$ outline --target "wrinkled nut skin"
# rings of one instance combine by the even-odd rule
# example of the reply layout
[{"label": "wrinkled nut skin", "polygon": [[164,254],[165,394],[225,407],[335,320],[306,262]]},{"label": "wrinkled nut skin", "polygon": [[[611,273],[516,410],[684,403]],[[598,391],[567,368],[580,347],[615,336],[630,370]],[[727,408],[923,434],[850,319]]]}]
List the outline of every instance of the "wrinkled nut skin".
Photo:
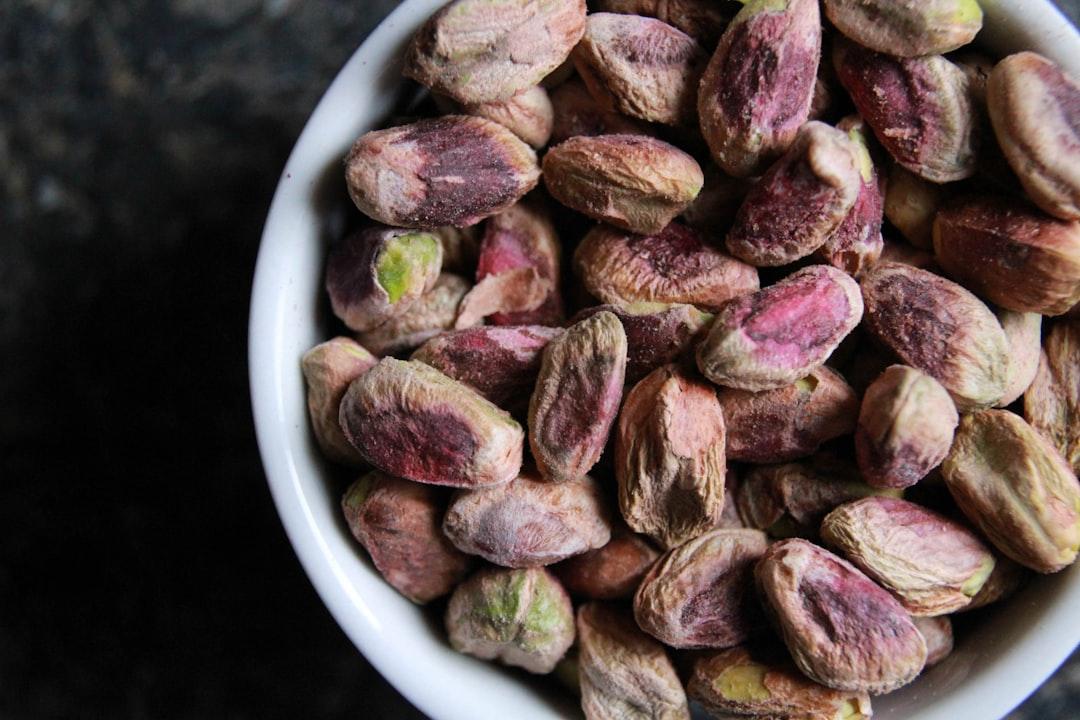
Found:
[{"label": "wrinkled nut skin", "polygon": [[885,181],[878,174],[869,150],[869,130],[859,116],[850,116],[838,123],[838,129],[846,132],[854,145],[860,178],[858,194],[851,209],[837,228],[817,251],[817,255],[830,264],[854,276],[858,276],[862,270],[877,262],[883,250],[884,241],[881,231],[883,216]]},{"label": "wrinkled nut skin", "polygon": [[304,354],[301,363],[307,389],[307,405],[314,435],[322,453],[333,462],[354,467],[362,465],[363,460],[345,437],[339,423],[339,410],[342,399],[351,382],[374,366],[378,360],[368,350],[349,338],[337,337],[314,347]]},{"label": "wrinkled nut skin", "polygon": [[995,313],[1008,341],[1010,357],[1009,361],[1005,394],[995,407],[1005,408],[1022,397],[1034,380],[1038,372],[1042,351],[1042,316],[1037,313],[1021,313],[999,309]]},{"label": "wrinkled nut skin", "polygon": [[757,657],[745,645],[702,656],[696,661],[687,690],[689,697],[697,702],[713,717],[749,717],[761,720],[868,720],[872,715],[870,698],[866,693],[835,690],[811,681],[785,660]]},{"label": "wrinkled nut skin", "polygon": [[731,226],[748,192],[750,184],[746,179],[728,176],[710,162],[704,169],[704,184],[702,190],[682,214],[682,220],[688,225],[702,232],[724,235]]},{"label": "wrinkled nut skin", "polygon": [[925,668],[927,669],[941,662],[953,651],[954,641],[951,620],[946,616],[939,616],[935,617],[917,617],[912,620],[926,642],[928,651]]},{"label": "wrinkled nut skin", "polygon": [[536,472],[526,471],[508,483],[492,488],[458,491],[452,500],[443,521],[443,531],[453,544],[464,553],[480,556],[497,566],[520,568],[549,565],[607,544],[611,536],[611,523],[599,486],[591,477],[584,476],[560,483],[545,482]]},{"label": "wrinkled nut skin", "polygon": [[1080,321],[1072,319],[1054,323],[1048,332],[1035,377],[1024,395],[1024,416],[1034,428],[1049,440],[1076,472],[1080,472]]},{"label": "wrinkled nut skin", "polygon": [[672,364],[655,370],[639,382],[627,395],[620,414],[615,439],[615,470],[621,512],[629,527],[653,538],[664,548],[673,547],[701,534],[719,522],[723,507],[726,474],[724,417],[712,387],[690,376]]},{"label": "wrinkled nut skin", "polygon": [[1049,442],[1018,416],[1003,410],[983,410],[962,418],[952,449],[942,466],[942,474],[952,496],[967,518],[1003,553],[1022,565],[1041,573],[1057,572],[1075,561],[1080,542],[1080,484],[1071,468]]},{"label": "wrinkled nut skin", "polygon": [[496,660],[506,665],[520,667],[534,674],[549,674],[572,645],[575,635],[573,608],[569,597],[555,578],[544,568],[515,569],[487,568],[475,573],[456,588],[448,604],[445,620],[451,646],[457,651],[486,660]]},{"label": "wrinkled nut skin", "polygon": [[996,562],[990,576],[968,605],[957,612],[963,612],[974,610],[1010,597],[1018,590],[1030,574],[1028,570],[1006,557],[1000,555],[995,557]]},{"label": "wrinkled nut skin", "polygon": [[448,225],[459,227],[469,226],[514,204],[539,182],[540,170],[534,150],[498,122],[475,116],[450,115],[364,134],[355,142],[346,159],[346,181],[351,198],[362,212],[379,222],[402,227],[432,229]]},{"label": "wrinkled nut skin", "polygon": [[631,598],[648,570],[660,553],[642,537],[632,532],[619,523],[613,528],[611,540],[602,547],[568,559],[553,567],[553,571],[572,596],[596,600],[615,600]]},{"label": "wrinkled nut skin", "polygon": [[893,163],[890,168],[885,197],[884,214],[888,219],[913,246],[925,250],[933,250],[933,223],[938,209],[945,201],[945,190],[939,185],[923,179],[897,163]]},{"label": "wrinkled nut skin", "polygon": [[736,499],[740,515],[748,527],[764,530],[771,536],[781,538],[789,537],[816,538],[823,518],[832,510],[844,503],[870,496],[893,494],[899,498],[900,491],[875,489],[861,481],[856,467],[818,457],[814,461],[755,467],[741,479]]},{"label": "wrinkled nut skin", "polygon": [[551,91],[551,100],[554,110],[554,122],[549,142],[553,145],[557,145],[572,137],[581,136],[594,136],[608,134],[629,134],[650,135],[649,125],[642,122],[602,108],[580,79],[573,78]]},{"label": "wrinkled nut skin", "polygon": [[629,233],[599,224],[584,237],[574,254],[575,270],[588,292],[604,302],[625,305],[642,302],[687,303],[711,313],[734,297],[756,291],[759,286],[757,270],[752,266],[735,259],[704,241],[703,234],[677,222],[673,222],[659,232],[647,235]]},{"label": "wrinkled nut skin", "polygon": [[811,254],[833,236],[850,213],[860,193],[862,182],[858,145],[843,132],[817,121],[809,121],[801,128],[793,143],[784,154],[749,191],[726,238],[726,248],[737,258],[758,266],[777,266],[784,265]]},{"label": "wrinkled nut skin", "polygon": [[557,297],[555,286],[550,280],[542,277],[536,267],[526,266],[486,275],[470,289],[460,301],[453,329],[465,329],[481,325],[487,318],[516,316],[529,321],[547,313],[542,308],[553,296]]},{"label": "wrinkled nut skin", "polygon": [[440,488],[391,477],[375,470],[355,482],[345,493],[341,505],[348,526],[353,536],[367,551],[376,567],[390,585],[415,603],[423,604],[449,593],[465,576],[470,566],[470,558],[456,549],[443,534],[440,525],[447,498],[445,492]]},{"label": "wrinkled nut skin", "polygon": [[982,27],[983,13],[976,0],[823,0],[825,14],[841,33],[863,46],[875,51],[903,57],[913,57],[948,53],[971,42]]},{"label": "wrinkled nut skin", "polygon": [[903,365],[891,365],[867,388],[862,403],[855,435],[856,458],[863,477],[869,485],[884,488],[904,488],[914,485],[942,462],[948,453],[959,418],[955,405],[946,389],[926,373]]},{"label": "wrinkled nut skin", "polygon": [[922,178],[937,183],[951,182],[972,176],[976,168],[976,114],[966,74],[953,63],[939,55],[903,58],[876,53],[837,36],[834,44],[833,59],[840,82],[847,90],[860,114],[871,128],[880,143],[898,163]]},{"label": "wrinkled nut skin", "polygon": [[547,91],[542,86],[533,86],[506,100],[465,106],[464,110],[466,114],[479,116],[500,123],[533,148],[540,149],[546,145],[551,135],[554,123],[554,109]]},{"label": "wrinkled nut skin", "polygon": [[1062,315],[1080,300],[1080,223],[1063,221],[1050,217],[1023,202],[1007,198],[981,195],[960,199],[938,211],[933,227],[934,246],[938,263],[957,281],[1003,308],[1019,312],[1036,312],[1048,315]]},{"label": "wrinkled nut skin", "polygon": [[821,537],[829,545],[837,549],[845,558],[894,595],[912,616],[934,616],[948,614],[968,605],[991,574],[995,561],[989,549],[968,529],[944,516],[907,501],[888,497],[869,497],[836,507],[822,522]]},{"label": "wrinkled nut skin", "polygon": [[433,15],[417,32],[410,43],[405,60],[404,74],[437,92],[450,96],[459,102],[469,104],[503,101],[538,83],[562,64],[584,33],[586,16],[586,0],[454,0]]},{"label": "wrinkled nut skin", "polygon": [[404,311],[373,329],[358,334],[357,338],[376,355],[385,356],[413,349],[430,339],[452,328],[458,313],[459,306],[471,287],[465,279],[455,274],[441,273],[432,288],[421,296]]},{"label": "wrinkled nut skin", "polygon": [[587,720],[623,720],[629,718],[650,718],[656,720],[690,720],[690,713],[684,689],[663,646],[638,629],[630,615],[616,606],[594,602],[579,607],[577,617],[577,630],[579,650],[579,673],[583,710]]},{"label": "wrinkled nut skin", "polygon": [[698,103],[701,130],[718,165],[731,176],[744,177],[759,174],[793,142],[799,129],[807,120],[813,98],[822,40],[819,5],[816,0],[750,0],[726,29],[701,80]]},{"label": "wrinkled nut skin", "polygon": [[617,317],[609,312],[601,312],[573,325],[557,338],[549,342],[542,355],[541,369],[530,402],[528,420],[530,447],[541,473],[550,480],[561,482],[584,476],[598,462],[618,412],[625,375],[627,348],[626,335]]},{"label": "wrinkled nut skin", "polygon": [[904,364],[922,371],[934,378],[949,392],[961,412],[994,405],[1004,396],[1008,379],[1008,341],[1000,324],[986,305],[963,287],[930,272],[896,262],[879,262],[865,273],[860,280],[866,311],[866,329]]},{"label": "wrinkled nut skin", "polygon": [[433,287],[438,277],[442,259],[441,245],[433,234],[375,225],[351,234],[331,249],[327,261],[325,285],[334,314],[353,331],[370,330],[403,312]]},{"label": "wrinkled nut skin", "polygon": [[642,16],[600,12],[588,15],[585,34],[571,54],[577,71],[602,108],[622,113],[642,120],[670,125],[692,125],[696,120],[697,87],[708,57],[693,38],[674,27],[657,19]]},{"label": "wrinkled nut skin", "polygon": [[509,415],[468,387],[419,362],[386,358],[351,384],[341,403],[340,423],[346,437],[367,462],[388,474],[420,482],[458,487],[482,487],[502,484],[516,477],[521,467],[524,438],[523,429]]},{"label": "wrinkled nut skin", "polygon": [[476,278],[481,283],[485,278],[521,268],[534,267],[539,277],[550,282],[551,288],[543,302],[533,311],[496,313],[487,318],[489,323],[495,325],[559,325],[565,316],[559,287],[561,280],[561,243],[547,208],[538,202],[521,202],[489,219],[486,225],[479,253]]},{"label": "wrinkled nut skin", "polygon": [[755,578],[759,593],[769,610],[797,666],[812,680],[835,689],[882,694],[906,685],[922,671],[927,655],[927,644],[901,605],[887,592],[875,584],[851,564],[822,548],[799,538],[773,543],[755,567]]},{"label": "wrinkled nut skin", "polygon": [[431,366],[453,379],[468,385],[493,403],[505,409],[519,398],[531,392],[540,369],[542,352],[549,342],[562,334],[562,329],[536,326],[498,327],[485,326],[445,333],[427,341],[410,358]]},{"label": "wrinkled nut skin", "polygon": [[1065,220],[1080,220],[1080,131],[1077,110],[1080,105],[1080,85],[1053,62],[1033,52],[1021,52],[1005,58],[996,65],[987,83],[987,103],[992,124],[1001,148],[1028,195],[1045,212]]},{"label": "wrinkled nut skin", "polygon": [[543,159],[543,178],[548,192],[559,202],[589,217],[635,233],[654,234],[662,230],[694,200],[704,184],[703,172],[693,157],[666,142],[642,135],[604,135],[592,137],[580,136],[571,138],[549,150]]},{"label": "wrinkled nut skin", "polygon": [[756,391],[782,388],[809,374],[823,363],[842,341],[859,323],[863,314],[863,301],[857,283],[845,273],[830,266],[816,265],[797,271],[778,283],[752,294],[744,295],[728,302],[719,310],[707,336],[697,349],[697,365],[708,379],[721,386]]},{"label": "wrinkled nut skin", "polygon": [[712,318],[710,314],[700,311],[692,305],[677,303],[634,302],[626,305],[612,304],[599,305],[581,310],[573,319],[572,323],[604,311],[613,313],[621,322],[627,337],[628,355],[625,379],[626,383],[635,383],[657,367],[673,361],[687,349]]},{"label": "wrinkled nut skin", "polygon": [[826,441],[852,433],[859,411],[859,398],[840,374],[822,365],[805,377],[779,389],[757,392],[726,388],[718,390],[718,397],[727,427],[727,455],[730,460],[755,463],[779,463],[811,455]]},{"label": "wrinkled nut skin", "polygon": [[596,4],[599,11],[607,13],[621,13],[653,17],[678,29],[697,40],[707,50],[715,46],[723,30],[729,22],[729,18],[714,0],[599,0]]},{"label": "wrinkled nut skin", "polygon": [[726,530],[718,528],[670,550],[654,564],[639,586],[634,598],[634,615],[639,627],[668,646],[681,649],[730,647],[745,641],[764,623],[753,589],[752,573],[754,565],[769,545],[764,532],[748,529]]}]

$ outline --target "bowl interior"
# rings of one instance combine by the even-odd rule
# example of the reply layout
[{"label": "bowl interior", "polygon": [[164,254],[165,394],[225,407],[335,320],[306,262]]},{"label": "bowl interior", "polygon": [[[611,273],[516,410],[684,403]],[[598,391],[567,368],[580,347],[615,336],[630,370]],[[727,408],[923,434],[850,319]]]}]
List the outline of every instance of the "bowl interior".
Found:
[{"label": "bowl interior", "polygon": [[[257,435],[270,487],[287,533],[315,587],[343,629],[378,670],[424,713],[440,720],[536,720],[580,716],[576,700],[553,690],[553,681],[493,666],[455,653],[447,646],[437,614],[420,610],[385,584],[349,535],[339,512],[340,495],[351,476],[324,463],[309,431],[299,359],[306,350],[329,336],[322,287],[322,270],[329,239],[339,235],[345,215],[342,158],[357,136],[385,121],[406,100],[399,70],[402,50],[410,35],[445,0],[405,0],[371,35],[342,70],[311,117],[284,170],[266,224],[256,270],[250,321],[250,378]],[[949,658],[903,690],[874,700],[875,717],[885,720],[945,720],[1001,717],[1031,692],[1067,657],[1080,639],[1074,608],[1080,607],[1080,570],[1075,567],[1056,575],[1038,578],[1008,603],[982,611],[973,622],[961,622],[957,648]],[[1051,57],[1080,78],[1080,37],[1048,0],[983,0],[987,23],[978,41],[996,54],[1031,48]]]}]

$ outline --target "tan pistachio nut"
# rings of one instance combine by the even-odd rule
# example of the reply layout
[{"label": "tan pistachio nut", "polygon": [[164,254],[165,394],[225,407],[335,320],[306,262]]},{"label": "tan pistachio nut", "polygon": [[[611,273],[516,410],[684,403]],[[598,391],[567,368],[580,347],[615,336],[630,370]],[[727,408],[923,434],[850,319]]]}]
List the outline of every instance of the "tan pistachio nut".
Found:
[{"label": "tan pistachio nut", "polygon": [[442,260],[441,245],[435,236],[429,233],[382,226],[373,226],[349,235],[331,249],[327,261],[325,285],[334,314],[355,332],[370,330],[401,314],[433,287],[437,280]]},{"label": "tan pistachio nut", "polygon": [[724,418],[713,387],[673,365],[666,365],[658,368],[641,380],[627,395],[620,414],[615,437],[615,470],[621,514],[632,529],[655,539],[662,548],[673,547],[701,534],[719,522],[723,506],[726,470]]},{"label": "tan pistachio nut", "polygon": [[1080,85],[1051,60],[1032,52],[1022,52],[1005,57],[994,67],[987,86],[987,102],[994,130],[1001,148],[1028,195],[1047,213],[1065,220],[1080,220],[1080,100]]},{"label": "tan pistachio nut", "polygon": [[1080,222],[1064,221],[1051,217],[1024,202],[1004,197],[978,195],[959,199],[944,206],[937,214],[933,227],[934,247],[938,263],[951,276],[977,294],[1008,310],[1055,315],[1063,314],[1080,300]]},{"label": "tan pistachio nut", "polygon": [[976,134],[977,116],[967,77],[961,69],[947,59],[939,55],[904,58],[874,52],[838,36],[834,41],[833,60],[840,81],[847,90],[860,114],[871,128],[880,143],[898,163],[923,178],[939,184],[969,178],[976,170]]},{"label": "tan pistachio nut", "polygon": [[748,192],[726,237],[726,248],[737,258],[758,266],[778,266],[787,264],[813,253],[835,234],[852,210],[863,186],[860,172],[859,145],[845,133],[816,120],[802,125],[794,141],[784,154]]},{"label": "tan pistachio nut", "polygon": [[432,229],[448,225],[459,227],[470,226],[513,205],[539,182],[540,170],[534,150],[498,122],[475,116],[449,115],[364,134],[355,142],[346,159],[346,179],[350,196],[361,211],[377,221],[396,226]]},{"label": "tan pistachio nut", "polygon": [[1022,565],[1041,573],[1057,572],[1075,561],[1080,543],[1080,484],[1069,465],[1046,439],[1017,415],[1003,410],[984,410],[967,415],[962,419],[951,450],[942,467],[942,475],[956,503],[971,522],[1003,553]]},{"label": "tan pistachio nut", "polygon": [[886,497],[869,497],[842,505],[831,512],[822,522],[821,536],[824,541],[893,595],[912,616],[934,616],[948,614],[968,605],[990,576],[995,563],[994,556],[972,531],[942,515],[905,500]]},{"label": "tan pistachio nut", "polygon": [[824,442],[853,432],[859,409],[859,398],[841,375],[822,365],[789,385],[777,389],[756,392],[722,387],[717,392],[727,428],[727,455],[730,460],[757,463],[778,463],[805,457],[815,453]]},{"label": "tan pistachio nut", "polygon": [[469,104],[507,100],[519,92],[537,84],[562,64],[585,32],[586,0],[453,0],[429,18],[413,37],[406,54],[404,74],[437,92],[450,96],[459,102]]},{"label": "tan pistachio nut", "polygon": [[1004,396],[1008,379],[1009,351],[1007,338],[996,318],[986,305],[963,287],[930,272],[895,262],[879,262],[865,273],[860,280],[866,311],[866,327],[874,338],[888,349],[904,364],[925,372],[944,386],[961,412],[994,405]]},{"label": "tan pistachio nut", "polygon": [[[1023,313],[1000,309],[996,309],[995,313],[1007,338],[1010,356],[1005,394],[995,407],[1006,407],[1022,397],[1031,385],[1038,373],[1042,351],[1042,315],[1032,312]],[[1068,453],[1063,450],[1062,454],[1068,457]]]},{"label": "tan pistachio nut", "polygon": [[977,0],[824,0],[824,11],[828,18],[840,32],[861,45],[881,53],[905,57],[912,57],[947,53],[971,42],[982,27],[983,14]]},{"label": "tan pistachio nut", "polygon": [[624,383],[627,352],[626,334],[617,317],[611,313],[602,312],[573,324],[559,337],[549,342],[543,352],[540,372],[530,402],[528,421],[530,446],[538,467],[545,477],[554,481],[572,480],[586,474],[599,460],[618,412]]},{"label": "tan pistachio nut", "polygon": [[708,57],[693,38],[665,22],[645,16],[601,12],[588,15],[585,34],[574,50],[572,56],[579,75],[602,108],[650,122],[687,126],[696,123],[698,85]]},{"label": "tan pistachio nut", "polygon": [[1012,596],[1023,584],[1031,573],[1021,565],[1002,555],[996,555],[995,564],[992,572],[977,594],[973,598],[969,604],[956,612],[964,612],[977,609],[1000,601]]},{"label": "tan pistachio nut", "polygon": [[349,487],[341,501],[342,510],[351,534],[368,552],[376,568],[391,586],[415,603],[423,604],[449,593],[463,580],[471,565],[470,559],[456,548],[441,532],[441,519],[449,497],[444,489],[388,476],[377,470],[363,476]]},{"label": "tan pistachio nut", "polygon": [[639,586],[634,597],[634,613],[638,626],[668,646],[681,649],[731,647],[746,640],[762,628],[764,621],[758,601],[753,592],[753,566],[769,546],[764,532],[748,529],[716,529],[708,532],[670,550],[654,564]]},{"label": "tan pistachio nut", "polygon": [[574,254],[575,271],[589,293],[605,302],[626,305],[641,302],[688,303],[711,313],[734,297],[756,291],[759,287],[757,270],[707,243],[703,233],[673,221],[659,232],[648,235],[633,234],[603,225],[596,226],[583,239]]},{"label": "tan pistachio nut", "polygon": [[719,310],[706,338],[699,346],[697,352],[698,367],[707,378],[721,386],[757,391],[780,388],[806,376],[823,364],[840,343],[859,323],[863,313],[863,301],[855,281],[845,273],[830,266],[816,265],[799,270],[777,283],[760,291],[733,299]]},{"label": "tan pistachio nut", "polygon": [[374,366],[379,360],[367,350],[350,338],[336,337],[314,347],[304,354],[301,364],[307,390],[307,405],[314,435],[322,453],[331,461],[353,467],[363,466],[363,460],[345,437],[339,423],[339,412],[341,401],[351,382]]},{"label": "tan pistachio nut", "polygon": [[580,607],[576,616],[579,648],[579,674],[583,709],[586,720],[622,720],[626,718],[651,718],[655,720],[690,720],[690,712],[682,684],[663,646],[637,628],[631,615],[617,606],[594,601]]},{"label": "tan pistachio nut", "polygon": [[442,271],[457,274],[467,277],[473,277],[475,271],[479,250],[480,239],[475,231],[475,227],[463,228],[456,228],[452,226],[444,226],[431,231],[439,241],[442,248],[443,259]]},{"label": "tan pistachio nut", "polygon": [[551,100],[554,110],[554,122],[549,143],[557,145],[572,137],[581,136],[594,136],[608,134],[634,134],[647,135],[651,134],[650,127],[645,123],[602,108],[580,79],[573,78],[551,91]]},{"label": "tan pistachio nut", "polygon": [[647,571],[660,554],[650,543],[618,521],[612,529],[611,540],[602,547],[570,558],[550,568],[573,596],[595,600],[615,600],[631,598]]},{"label": "tan pistachio nut", "polygon": [[444,533],[458,549],[467,554],[480,556],[496,565],[518,568],[544,566],[605,546],[611,538],[611,520],[599,486],[589,475],[558,483],[547,482],[532,469],[524,471],[508,483],[492,488],[457,491],[450,503],[442,525]]},{"label": "tan pistachio nut", "polygon": [[887,592],[846,561],[822,548],[799,538],[774,543],[755,567],[755,577],[759,592],[797,666],[812,680],[835,689],[883,694],[908,684],[921,672],[927,657],[927,644],[903,607]]},{"label": "tan pistachio nut", "polygon": [[351,384],[341,403],[340,422],[345,436],[367,462],[388,474],[420,482],[459,487],[481,487],[502,484],[516,477],[521,467],[524,438],[523,428],[506,413],[467,386],[420,362],[385,358]]},{"label": "tan pistachio nut", "polygon": [[822,28],[817,0],[750,0],[739,12],[725,30],[701,81],[698,103],[701,130],[718,165],[731,176],[744,177],[759,174],[786,150],[809,115],[821,51]]},{"label": "tan pistachio nut", "polygon": [[915,484],[941,463],[948,453],[959,418],[955,405],[947,390],[929,375],[919,370],[901,365],[892,365],[870,384],[864,394],[855,435],[856,456],[862,475],[869,485],[885,488],[904,488]]},{"label": "tan pistachio nut", "polygon": [[1048,332],[1035,377],[1024,396],[1024,416],[1033,427],[1051,442],[1076,472],[1080,472],[1080,320],[1071,319],[1054,322]]},{"label": "tan pistachio nut", "polygon": [[592,218],[635,233],[648,234],[659,233],[692,202],[702,188],[704,180],[701,168],[693,157],[666,142],[642,135],[604,135],[593,137],[573,137],[550,149],[543,159],[543,178],[548,192],[561,203]]},{"label": "tan pistachio nut", "polygon": [[948,616],[938,616],[934,617],[914,617],[913,622],[926,642],[928,650],[927,659],[925,667],[927,669],[939,663],[952,653],[954,645],[954,639],[951,621]]},{"label": "tan pistachio nut", "polygon": [[465,105],[463,109],[466,114],[479,116],[500,123],[533,148],[540,149],[548,143],[552,133],[554,122],[554,109],[547,90],[540,86],[533,86],[519,92],[508,99],[493,102]]},{"label": "tan pistachio nut", "polygon": [[372,329],[358,334],[356,338],[372,351],[380,356],[402,353],[414,349],[429,339],[452,329],[458,316],[460,306],[471,287],[465,279],[455,274],[441,273],[432,288],[422,295],[403,312]]},{"label": "tan pistachio nut", "polygon": [[872,715],[870,698],[866,692],[833,690],[810,680],[786,659],[769,657],[746,646],[740,646],[701,656],[696,662],[687,689],[690,698],[698,703],[714,718],[754,718],[760,720],[869,720]]},{"label": "tan pistachio nut", "polygon": [[938,208],[945,202],[946,190],[940,185],[923,179],[900,164],[893,162],[890,166],[885,198],[884,214],[909,243],[919,249],[933,250],[933,224]]},{"label": "tan pistachio nut", "polygon": [[457,651],[486,660],[494,660],[538,674],[550,673],[572,644],[575,636],[574,616],[570,598],[555,578],[544,568],[513,569],[487,568],[480,570],[458,585],[451,597],[446,611],[445,622],[451,646]]}]

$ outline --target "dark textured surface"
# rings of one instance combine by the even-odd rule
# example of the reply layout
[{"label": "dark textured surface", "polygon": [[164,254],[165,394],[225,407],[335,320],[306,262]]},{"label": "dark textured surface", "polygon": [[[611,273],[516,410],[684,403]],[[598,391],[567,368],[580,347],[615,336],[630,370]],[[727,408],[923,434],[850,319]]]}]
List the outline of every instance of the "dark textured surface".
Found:
[{"label": "dark textured surface", "polygon": [[[292,142],[331,77],[394,0],[136,0],[92,3],[73,0],[4,0],[0,5],[0,526],[0,718],[420,718],[367,664],[329,616],[300,569],[273,510],[255,449],[246,386],[246,323],[251,274],[265,210]],[[1080,695],[1080,664],[1075,659],[1017,713],[1016,719],[1074,717]]]}]

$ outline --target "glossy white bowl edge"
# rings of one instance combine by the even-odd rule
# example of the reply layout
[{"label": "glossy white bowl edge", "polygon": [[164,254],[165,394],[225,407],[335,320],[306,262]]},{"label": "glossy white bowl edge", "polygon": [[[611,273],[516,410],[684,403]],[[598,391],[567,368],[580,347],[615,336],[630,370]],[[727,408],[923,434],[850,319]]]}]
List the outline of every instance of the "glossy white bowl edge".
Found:
[{"label": "glossy white bowl edge", "polygon": [[[545,720],[572,716],[573,700],[552,697],[522,676],[453,653],[423,613],[384,583],[343,528],[323,463],[308,429],[299,357],[323,338],[319,314],[325,221],[315,203],[326,182],[340,182],[341,159],[353,140],[389,113],[399,85],[399,52],[417,26],[445,0],[405,0],[367,39],[339,73],[308,122],[285,167],[267,219],[255,271],[249,330],[250,382],[257,438],[272,495],[291,543],[319,595],[348,636],[380,673],[425,714],[438,720]],[[1043,682],[1080,642],[1080,574],[1075,567],[1056,576],[1040,578],[976,629],[948,660],[913,685],[874,701],[875,717],[885,720],[995,719],[1003,716]],[[1080,35],[1048,0],[984,0],[988,23],[979,40],[999,53],[1035,47],[1080,77]]]}]

